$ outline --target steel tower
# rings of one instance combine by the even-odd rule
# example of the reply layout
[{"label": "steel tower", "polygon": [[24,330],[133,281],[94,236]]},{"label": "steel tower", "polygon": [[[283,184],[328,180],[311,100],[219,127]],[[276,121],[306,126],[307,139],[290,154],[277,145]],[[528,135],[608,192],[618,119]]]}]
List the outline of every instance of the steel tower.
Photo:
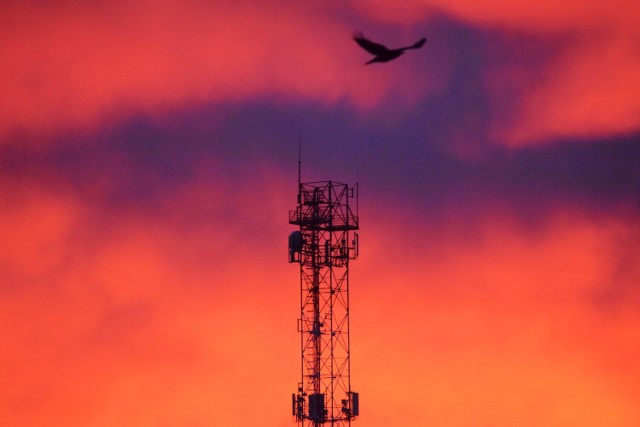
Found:
[{"label": "steel tower", "polygon": [[[301,340],[301,378],[297,392],[292,395],[292,412],[299,426],[319,426],[327,424],[333,427],[350,426],[352,420],[359,415],[359,395],[351,390],[350,375],[349,298],[349,261],[356,259],[358,252],[358,236],[359,222],[357,210],[357,187],[330,181],[299,183],[298,202],[296,209],[289,212],[289,223],[299,226],[299,231],[292,232],[289,237],[289,262],[300,264],[300,317],[297,322]],[[350,204],[350,200],[356,202],[353,210]]]}]

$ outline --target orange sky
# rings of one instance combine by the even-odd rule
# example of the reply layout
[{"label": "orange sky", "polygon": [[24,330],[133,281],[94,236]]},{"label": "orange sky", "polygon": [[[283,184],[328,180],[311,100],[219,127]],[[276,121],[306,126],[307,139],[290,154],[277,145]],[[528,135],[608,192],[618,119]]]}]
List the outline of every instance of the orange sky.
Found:
[{"label": "orange sky", "polygon": [[[291,426],[290,396],[299,380],[298,271],[286,255],[287,214],[296,202],[295,145],[280,142],[304,133],[305,178],[361,180],[361,257],[351,265],[352,386],[361,396],[360,426],[639,426],[640,422],[640,230],[638,175],[624,149],[634,153],[640,121],[639,9],[631,2],[489,2],[390,1],[304,2],[286,0],[276,7],[262,1],[195,2],[9,2],[0,6],[0,315],[0,426]],[[426,48],[379,68],[363,67],[368,55],[348,39],[354,27],[399,46],[428,36]],[[357,152],[357,167],[344,159]]]},{"label": "orange sky", "polygon": [[[102,216],[72,196],[63,197],[44,188],[15,185],[6,197],[13,202],[0,210],[3,230],[11,230],[2,248],[3,277],[9,280],[1,300],[3,332],[3,425],[46,425],[217,425],[242,426],[268,419],[272,425],[291,425],[286,398],[297,382],[297,274],[295,266],[287,264],[283,242],[289,228],[282,219],[294,197],[284,197],[281,188],[293,189],[292,183],[278,177],[263,196],[245,188],[234,195],[236,218],[216,224],[219,207],[212,203],[225,190],[195,185],[172,194],[160,212],[120,212]],[[531,232],[502,208],[467,221],[452,213],[443,225],[415,225],[407,236],[402,221],[410,219],[387,209],[375,216],[363,209],[362,257],[352,265],[352,315],[353,385],[363,396],[363,410],[358,425],[381,426],[401,420],[404,425],[531,425],[634,426],[640,419],[638,400],[640,319],[637,309],[640,299],[637,289],[640,228],[638,220],[588,216],[565,208]],[[251,225],[258,216],[263,226]],[[264,203],[242,203],[260,198]]]}]

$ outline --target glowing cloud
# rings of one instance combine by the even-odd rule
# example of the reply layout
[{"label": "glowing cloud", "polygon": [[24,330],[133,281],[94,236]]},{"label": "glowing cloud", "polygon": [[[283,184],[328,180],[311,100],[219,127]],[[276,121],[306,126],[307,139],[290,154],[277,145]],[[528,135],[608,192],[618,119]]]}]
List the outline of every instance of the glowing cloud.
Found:
[{"label": "glowing cloud", "polygon": [[375,105],[391,91],[415,98],[416,85],[394,87],[385,73],[368,75],[367,82],[361,78],[362,66],[351,58],[356,48],[348,38],[352,30],[331,17],[332,8],[325,6],[310,6],[294,1],[280,2],[276,8],[264,2],[128,2],[111,1],[100,5],[92,4],[65,3],[55,6],[31,3],[17,3],[3,6],[0,15],[3,60],[0,69],[3,91],[0,107],[0,132],[5,133],[16,130],[41,131],[90,126],[107,118],[142,112],[153,113],[194,103],[232,101],[264,96],[287,97],[308,97],[330,103],[345,99],[361,105]]},{"label": "glowing cloud", "polygon": [[[96,426],[181,424],[242,426],[269,418],[277,427],[291,425],[287,402],[297,380],[297,270],[286,262],[286,211],[296,201],[282,196],[287,181],[275,171],[265,167],[263,186],[236,180],[232,184],[217,173],[204,172],[187,185],[166,194],[154,207],[138,203],[104,206],[89,203],[73,193],[48,189],[45,184],[17,184],[4,192],[13,203],[0,206],[1,226],[9,233],[0,252],[4,282],[0,302],[0,319],[3,324],[0,375],[9,386],[0,389],[0,422],[4,425]],[[640,419],[636,396],[640,372],[638,353],[640,295],[637,290],[640,226],[635,218],[622,215],[592,216],[561,206],[533,228],[502,209],[478,210],[471,220],[453,213],[434,223],[410,219],[417,213],[368,205],[363,208],[378,215],[361,230],[361,258],[353,264],[352,308],[353,384],[363,398],[361,424],[383,427],[402,414],[404,425],[492,423],[497,426],[564,424],[634,426]],[[256,396],[251,390],[268,390],[267,395]]]},{"label": "glowing cloud", "polygon": [[[639,292],[636,283],[640,270],[625,260],[640,257],[640,245],[630,241],[640,230],[636,221],[628,223],[615,218],[589,219],[574,211],[557,212],[533,230],[498,209],[470,220],[453,215],[441,229],[415,225],[410,235],[391,225],[399,220],[397,212],[389,216],[384,229],[372,230],[367,248],[354,273],[353,300],[358,302],[353,311],[354,357],[360,392],[374,401],[367,422],[391,423],[401,412],[404,425],[472,425],[487,423],[495,425],[602,425],[631,426],[640,419],[634,395],[637,389],[628,375],[637,376],[639,368],[637,354]],[[607,297],[625,289],[625,298]]]},{"label": "glowing cloud", "polygon": [[[448,2],[433,0],[418,0],[406,2],[399,8],[397,3],[385,0],[352,2],[360,12],[376,20],[415,25],[433,13],[447,13],[478,27],[502,31],[505,35],[516,34],[525,35],[543,45],[550,38],[562,42],[566,45],[538,68],[531,69],[531,64],[516,62],[492,66],[490,53],[484,62],[488,70],[484,77],[488,82],[489,97],[496,103],[504,103],[508,98],[510,107],[498,106],[493,114],[502,114],[516,106],[512,117],[494,117],[492,138],[506,145],[517,146],[576,136],[581,137],[593,137],[637,131],[640,127],[640,98],[634,94],[640,93],[640,55],[636,47],[640,40],[640,31],[636,23],[640,20],[640,10],[633,1],[624,1],[613,4],[597,1],[540,2],[536,1],[506,2],[501,0]],[[521,75],[514,80],[504,79],[515,72]],[[502,99],[493,95],[508,92]]]},{"label": "glowing cloud", "polygon": [[583,137],[597,137],[636,131],[640,125],[640,100],[635,94],[640,93],[640,56],[636,51],[634,38],[627,38],[619,34],[599,40],[577,44],[555,63],[549,65],[540,77],[542,89],[524,91],[520,119],[501,135],[502,139],[511,144],[521,145],[532,141],[576,136]]},{"label": "glowing cloud", "polygon": [[[263,2],[138,2],[111,1],[100,5],[15,3],[3,5],[0,15],[2,100],[0,104],[0,133],[4,140],[21,132],[39,133],[71,128],[86,127],[131,114],[155,114],[189,105],[216,102],[236,102],[263,97],[312,99],[329,104],[345,100],[356,108],[384,107],[390,96],[405,100],[403,109],[410,109],[418,100],[439,93],[450,64],[441,63],[428,70],[413,67],[365,68],[353,60],[358,48],[348,39],[353,27],[337,17],[342,12],[351,13],[355,18],[412,25],[428,22],[436,13],[450,15],[478,28],[510,34],[525,34],[533,39],[561,41],[565,47],[530,71],[528,63],[493,64],[489,53],[483,58],[489,99],[495,104],[505,103],[498,88],[509,91],[509,108],[497,104],[491,124],[495,140],[508,145],[523,145],[561,137],[617,134],[636,130],[640,125],[640,102],[634,94],[640,89],[640,56],[635,48],[640,37],[636,23],[640,18],[638,10],[630,1],[610,8],[601,2],[466,2],[410,1],[397,8],[397,3],[384,0],[346,4],[282,2],[275,7]],[[526,77],[510,82],[494,81],[519,68]],[[502,112],[515,106],[516,112],[502,118]]]}]

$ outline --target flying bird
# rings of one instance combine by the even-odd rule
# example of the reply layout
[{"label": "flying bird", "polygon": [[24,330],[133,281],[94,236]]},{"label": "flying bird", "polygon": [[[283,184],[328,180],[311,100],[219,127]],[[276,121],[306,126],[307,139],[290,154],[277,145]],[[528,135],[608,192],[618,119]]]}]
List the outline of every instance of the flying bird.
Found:
[{"label": "flying bird", "polygon": [[417,49],[423,46],[428,39],[424,38],[410,46],[394,49],[389,49],[383,45],[373,42],[366,38],[361,31],[355,31],[353,34],[353,38],[357,44],[367,51],[376,56],[365,64],[366,65],[376,62],[388,62],[402,55],[406,50]]}]

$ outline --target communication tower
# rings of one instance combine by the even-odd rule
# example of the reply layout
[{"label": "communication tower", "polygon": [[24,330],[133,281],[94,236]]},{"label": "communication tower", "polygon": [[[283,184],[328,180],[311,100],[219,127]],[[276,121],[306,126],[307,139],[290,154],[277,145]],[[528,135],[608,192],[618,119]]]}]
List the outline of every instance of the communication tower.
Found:
[{"label": "communication tower", "polygon": [[299,426],[311,426],[316,427],[327,424],[333,427],[349,426],[359,414],[359,394],[351,390],[350,373],[349,303],[349,261],[358,258],[358,188],[331,181],[302,183],[299,180],[298,203],[296,209],[289,212],[289,223],[300,228],[289,235],[289,262],[300,264],[300,317],[297,323],[301,341],[301,379],[296,393],[292,394],[292,412]]}]

